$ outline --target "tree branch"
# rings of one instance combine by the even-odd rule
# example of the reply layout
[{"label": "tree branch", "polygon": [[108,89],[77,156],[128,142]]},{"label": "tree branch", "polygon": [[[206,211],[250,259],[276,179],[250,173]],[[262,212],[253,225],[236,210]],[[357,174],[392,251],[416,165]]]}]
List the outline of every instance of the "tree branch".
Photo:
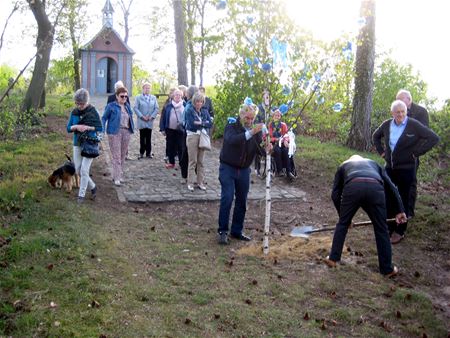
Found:
[{"label": "tree branch", "polygon": [[14,13],[18,10],[19,6],[19,4],[17,1],[14,6],[14,7],[6,20],[2,33],[0,37],[0,52],[1,50],[3,45],[4,37],[5,32],[8,25],[9,21]]}]

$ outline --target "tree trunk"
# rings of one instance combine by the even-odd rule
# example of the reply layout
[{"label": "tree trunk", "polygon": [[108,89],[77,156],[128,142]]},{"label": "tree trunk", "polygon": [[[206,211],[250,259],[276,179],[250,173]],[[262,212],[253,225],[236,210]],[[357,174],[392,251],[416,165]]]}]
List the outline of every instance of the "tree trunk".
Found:
[{"label": "tree trunk", "polygon": [[80,57],[78,45],[75,34],[75,25],[74,21],[71,16],[71,19],[69,19],[69,28],[72,46],[73,61],[74,73],[73,77],[74,83],[74,87],[75,91],[81,88],[80,71]]},{"label": "tree trunk", "polygon": [[38,26],[38,33],[36,43],[38,51],[31,80],[22,106],[23,110],[27,111],[45,106],[45,97],[44,90],[45,84],[54,37],[54,28],[47,15],[44,4],[41,0],[27,0],[35,18]]},{"label": "tree trunk", "polygon": [[205,0],[201,3],[201,7],[199,8],[200,16],[200,21],[201,19],[200,26],[201,41],[200,52],[200,65],[199,74],[200,82],[200,86],[203,86],[203,75],[204,71],[205,53],[205,35],[206,35],[204,26],[205,12],[206,0]]},{"label": "tree trunk", "polygon": [[186,28],[185,19],[182,0],[173,0],[174,17],[175,37],[176,41],[177,59],[178,84],[188,85],[187,67],[187,63],[185,37],[184,33]]},{"label": "tree trunk", "polygon": [[371,145],[371,139],[370,126],[372,106],[374,69],[375,51],[375,0],[363,0],[361,4],[360,16],[366,18],[366,22],[365,26],[361,28],[358,39],[355,67],[355,95],[353,101],[353,108],[350,133],[347,142],[347,146],[356,150],[365,151],[369,150]]},{"label": "tree trunk", "polygon": [[193,4],[193,0],[187,0],[186,3],[187,26],[186,35],[186,40],[188,48],[188,52],[190,61],[191,85],[195,85],[196,81],[196,58],[194,46],[194,40],[195,18],[196,17],[195,12],[195,5]]}]

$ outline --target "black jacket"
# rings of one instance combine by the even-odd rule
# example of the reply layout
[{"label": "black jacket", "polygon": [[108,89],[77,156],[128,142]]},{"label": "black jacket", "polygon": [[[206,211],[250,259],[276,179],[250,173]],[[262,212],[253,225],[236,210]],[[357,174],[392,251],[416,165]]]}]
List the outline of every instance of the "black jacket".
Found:
[{"label": "black jacket", "polygon": [[[393,169],[407,169],[414,168],[416,164],[416,158],[426,153],[435,145],[439,142],[439,138],[433,131],[416,120],[412,118],[408,118],[406,127],[399,139],[393,152],[392,153],[389,145],[390,133],[390,126],[392,119],[386,120],[377,128],[373,134],[373,141],[377,150],[380,155],[384,153],[384,158],[386,162],[386,167]],[[384,146],[382,143],[382,138],[384,138]]]},{"label": "black jacket", "polygon": [[427,110],[423,107],[412,102],[411,107],[407,110],[407,114],[408,116],[417,120],[427,127],[429,127],[429,115]]},{"label": "black jacket", "polygon": [[239,117],[235,123],[230,123],[225,127],[223,143],[222,149],[220,155],[220,162],[224,163],[237,168],[248,168],[251,164],[256,154],[264,155],[266,151],[261,147],[262,137],[262,133],[260,132],[254,135],[248,140],[246,140],[245,135],[246,129],[241,125]]},{"label": "black jacket", "polygon": [[345,185],[349,183],[352,179],[357,177],[372,178],[378,180],[384,187],[386,199],[391,204],[390,209],[395,210],[396,214],[404,211],[404,207],[401,198],[397,189],[383,168],[379,164],[372,160],[364,158],[361,158],[357,160],[348,160],[342,163],[336,172],[331,195],[334,204],[339,214],[343,189]]}]

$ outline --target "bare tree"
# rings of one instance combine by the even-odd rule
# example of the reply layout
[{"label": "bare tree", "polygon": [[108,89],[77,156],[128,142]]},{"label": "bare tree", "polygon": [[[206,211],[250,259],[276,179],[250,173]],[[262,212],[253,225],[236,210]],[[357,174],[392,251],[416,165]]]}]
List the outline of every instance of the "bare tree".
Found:
[{"label": "bare tree", "polygon": [[127,45],[128,42],[129,36],[130,27],[129,29],[129,23],[130,9],[132,5],[133,1],[134,0],[129,0],[127,4],[124,0],[119,0],[119,4],[122,10],[124,19],[124,28],[125,32],[124,37],[124,41]]},{"label": "bare tree", "polygon": [[186,42],[184,33],[186,29],[185,15],[183,9],[183,4],[182,0],[173,0],[174,17],[175,37],[177,52],[177,63],[178,83],[186,85],[188,84],[187,67],[186,46]]},{"label": "bare tree", "polygon": [[186,6],[185,11],[187,18],[186,41],[189,57],[190,62],[191,82],[192,85],[195,85],[196,81],[196,56],[194,44],[194,36],[195,32],[194,32],[196,24],[196,8],[195,4],[198,0],[186,0],[185,3]]},{"label": "bare tree", "polygon": [[31,109],[37,109],[45,106],[45,84],[50,58],[50,54],[53,46],[55,29],[58,23],[58,20],[61,13],[66,4],[64,0],[56,16],[55,22],[52,24],[46,11],[45,5],[45,1],[39,0],[27,0],[30,8],[36,20],[38,27],[38,32],[36,42],[36,46],[38,51],[31,80],[22,105],[22,109],[25,111],[29,111]]},{"label": "bare tree", "polygon": [[14,6],[6,20],[2,33],[0,37],[0,51],[1,51],[3,44],[4,39],[4,35],[6,31],[6,29],[8,25],[9,21],[15,12],[19,9],[19,5],[17,1],[14,5]]},{"label": "bare tree", "polygon": [[361,150],[369,150],[371,145],[370,122],[371,118],[373,91],[374,63],[375,57],[375,0],[363,0],[361,4],[360,15],[366,19],[366,23],[360,30],[358,38],[358,45],[356,54],[355,69],[355,93],[353,101],[353,110],[352,114],[351,127],[347,141],[347,146],[354,149]]}]

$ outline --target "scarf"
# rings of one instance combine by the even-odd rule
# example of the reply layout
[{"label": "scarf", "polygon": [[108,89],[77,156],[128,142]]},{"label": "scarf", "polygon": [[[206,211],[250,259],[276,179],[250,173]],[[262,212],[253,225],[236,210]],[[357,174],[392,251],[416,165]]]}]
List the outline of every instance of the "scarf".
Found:
[{"label": "scarf", "polygon": [[176,102],[172,100],[172,104],[175,112],[178,118],[179,117],[180,117],[184,109],[183,101],[181,101],[177,103]]},{"label": "scarf", "polygon": [[80,118],[79,124],[90,126],[97,128],[102,127],[102,124],[97,111],[93,106],[89,104],[84,110],[80,110],[76,107],[73,111],[72,114],[76,116],[79,116]]}]

